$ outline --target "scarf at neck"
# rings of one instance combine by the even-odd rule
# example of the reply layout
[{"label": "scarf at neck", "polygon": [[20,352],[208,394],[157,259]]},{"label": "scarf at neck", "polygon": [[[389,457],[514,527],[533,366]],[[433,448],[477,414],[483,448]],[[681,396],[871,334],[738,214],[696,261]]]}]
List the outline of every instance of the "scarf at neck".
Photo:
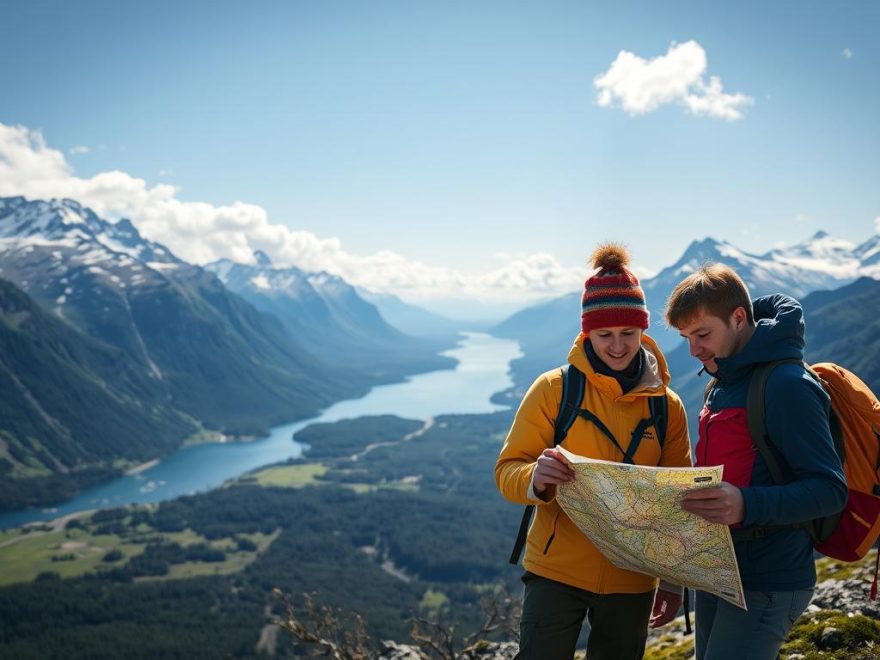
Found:
[{"label": "scarf at neck", "polygon": [[588,338],[584,342],[585,353],[592,367],[596,373],[615,378],[619,384],[624,395],[635,388],[641,380],[645,372],[646,364],[643,347],[640,348],[629,365],[620,371],[613,370],[599,357]]}]

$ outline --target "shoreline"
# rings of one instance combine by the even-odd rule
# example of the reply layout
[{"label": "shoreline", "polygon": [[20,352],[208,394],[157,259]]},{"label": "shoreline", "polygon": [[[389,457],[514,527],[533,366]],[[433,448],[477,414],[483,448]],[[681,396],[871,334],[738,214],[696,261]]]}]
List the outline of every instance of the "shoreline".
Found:
[{"label": "shoreline", "polygon": [[160,459],[152,459],[152,460],[142,463],[131,468],[125,471],[124,474],[127,476],[131,476],[139,474],[153,467],[154,467],[160,463]]}]

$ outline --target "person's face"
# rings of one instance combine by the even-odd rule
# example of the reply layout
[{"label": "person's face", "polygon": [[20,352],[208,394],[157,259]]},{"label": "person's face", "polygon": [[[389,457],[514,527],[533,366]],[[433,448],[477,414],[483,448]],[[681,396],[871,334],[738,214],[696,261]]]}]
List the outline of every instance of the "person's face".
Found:
[{"label": "person's face", "polygon": [[616,371],[620,371],[624,369],[630,364],[640,347],[642,334],[641,328],[635,327],[609,327],[593,329],[589,334],[589,338],[594,350],[598,356],[607,366]]},{"label": "person's face", "polygon": [[691,355],[699,360],[708,372],[713,373],[717,372],[716,358],[726,358],[739,351],[744,342],[744,330],[747,322],[744,308],[739,307],[726,320],[708,313],[704,310],[684,324],[678,327],[681,336],[688,340]]}]

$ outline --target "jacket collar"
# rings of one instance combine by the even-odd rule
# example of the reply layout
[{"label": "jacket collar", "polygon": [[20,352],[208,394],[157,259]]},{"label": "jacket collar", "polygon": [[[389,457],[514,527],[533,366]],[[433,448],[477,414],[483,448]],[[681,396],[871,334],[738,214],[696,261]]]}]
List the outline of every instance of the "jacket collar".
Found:
[{"label": "jacket collar", "polygon": [[641,345],[645,350],[646,366],[642,379],[634,389],[624,395],[619,384],[615,378],[596,373],[590,364],[583,345],[586,335],[580,333],[575,340],[568,356],[568,361],[585,375],[591,386],[613,398],[647,396],[656,394],[668,385],[670,378],[668,367],[665,358],[654,340],[644,333],[642,335]]},{"label": "jacket collar", "polygon": [[793,298],[780,294],[775,294],[756,299],[753,303],[753,307],[756,324],[755,331],[744,347],[738,352],[726,358],[716,358],[717,371],[712,375],[721,381],[730,382],[750,375],[754,367],[760,363],[790,358],[803,359],[804,339],[804,331],[805,327],[802,308],[799,302]]}]

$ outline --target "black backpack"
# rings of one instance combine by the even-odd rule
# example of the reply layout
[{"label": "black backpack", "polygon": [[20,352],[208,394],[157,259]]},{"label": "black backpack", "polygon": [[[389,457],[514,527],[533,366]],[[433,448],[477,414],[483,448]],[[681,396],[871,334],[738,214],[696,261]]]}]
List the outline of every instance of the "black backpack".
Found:
[{"label": "black backpack", "polygon": [[[629,446],[625,452],[607,427],[595,414],[588,410],[580,408],[586,385],[586,378],[582,372],[572,365],[567,364],[561,368],[563,379],[563,392],[554,426],[554,448],[563,441],[575,420],[579,416],[595,424],[598,428],[623,455],[622,463],[633,464],[633,457],[637,450],[645,430],[652,425],[656,428],[658,441],[662,450],[666,435],[668,415],[668,395],[649,397],[650,417],[641,420],[633,431]],[[518,564],[524,547],[535,505],[527,505],[524,510],[517,537],[509,560],[510,564]]]}]

